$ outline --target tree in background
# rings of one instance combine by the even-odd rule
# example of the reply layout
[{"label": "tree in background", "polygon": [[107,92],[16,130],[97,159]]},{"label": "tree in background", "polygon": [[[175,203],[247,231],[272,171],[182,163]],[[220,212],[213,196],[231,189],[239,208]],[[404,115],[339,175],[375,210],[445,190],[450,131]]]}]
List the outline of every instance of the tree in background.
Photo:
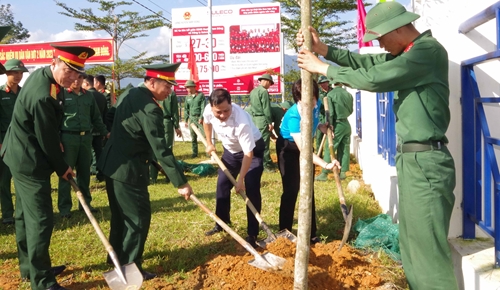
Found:
[{"label": "tree in background", "polygon": [[[144,71],[140,66],[156,62],[166,62],[168,59],[168,55],[160,55],[152,57],[145,57],[147,51],[142,52],[128,60],[120,59],[119,54],[120,48],[125,41],[148,36],[145,32],[146,31],[165,26],[172,27],[169,23],[165,22],[161,11],[153,15],[141,16],[137,12],[122,10],[118,13],[118,7],[132,5],[132,2],[121,1],[117,2],[102,0],[86,0],[91,3],[98,3],[100,7],[101,15],[96,15],[91,8],[74,9],[64,3],[55,0],[56,4],[66,11],[58,12],[63,15],[83,21],[83,23],[75,23],[75,30],[80,31],[104,31],[114,39],[115,49],[114,77],[117,82],[117,93],[121,92],[120,87],[120,81],[125,78],[142,78],[144,75]],[[88,73],[95,75],[102,74],[108,79],[112,78],[113,65],[96,65],[88,70]]]},{"label": "tree in background", "polygon": [[[356,10],[357,8],[357,0],[341,0],[337,1],[321,0],[311,0],[311,11],[314,11],[311,22],[313,27],[317,30],[324,44],[345,48],[352,44],[357,44],[355,24],[351,21],[341,19],[339,14]],[[282,32],[286,41],[290,47],[298,51],[295,40],[297,33],[301,26],[300,7],[300,0],[273,0],[281,4],[281,11]]]},{"label": "tree in background", "polygon": [[11,5],[7,4],[8,5],[0,5],[0,26],[10,26],[12,27],[8,34],[2,39],[1,44],[9,44],[22,42],[26,42],[30,35],[27,29],[23,27],[22,22],[15,22],[13,13],[10,9]]}]

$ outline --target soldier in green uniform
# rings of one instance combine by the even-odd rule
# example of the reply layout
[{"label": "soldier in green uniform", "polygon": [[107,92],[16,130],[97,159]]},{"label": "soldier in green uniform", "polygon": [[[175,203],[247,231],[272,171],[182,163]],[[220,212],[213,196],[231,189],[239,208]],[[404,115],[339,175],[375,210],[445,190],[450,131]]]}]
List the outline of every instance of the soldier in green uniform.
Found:
[{"label": "soldier in green uniform", "polygon": [[[328,122],[334,126],[334,136],[333,145],[336,158],[341,164],[341,171],[339,176],[342,180],[346,178],[346,173],[349,169],[350,157],[350,148],[351,126],[347,118],[353,113],[353,96],[343,88],[341,83],[335,83],[333,88],[327,95],[329,109],[330,109]],[[326,160],[324,155],[324,161],[330,160],[330,157]],[[316,180],[318,180],[317,176]]]},{"label": "soldier in green uniform", "polygon": [[[326,97],[331,90],[330,82],[329,82],[328,78],[324,76],[320,76],[318,80],[318,84],[320,89],[319,92],[319,97],[317,105],[321,106],[320,107],[320,111],[319,122],[324,124],[326,120],[325,116],[324,97]],[[323,160],[328,163],[332,162],[331,161],[329,150],[329,143],[326,137],[324,142],[322,152],[323,156]],[[318,128],[316,131],[316,152],[318,152],[321,143],[325,135]],[[329,170],[323,168],[320,174],[314,178],[317,181],[324,181],[328,180],[328,176]],[[338,161],[339,160],[337,156]]]},{"label": "soldier in green uniform", "polygon": [[104,75],[98,75],[94,77],[94,88],[99,92],[105,96],[107,103],[107,105],[108,109],[112,107],[113,106],[111,98],[111,94],[110,92],[106,90],[106,79]]},{"label": "soldier in green uniform", "polygon": [[50,66],[38,69],[28,77],[16,101],[10,126],[6,133],[0,153],[12,174],[16,191],[15,227],[21,278],[31,280],[31,289],[38,290],[46,289],[55,290],[65,289],[56,282],[55,275],[51,268],[49,249],[53,226],[53,213],[50,177],[53,172],[65,179],[75,175],[71,167],[66,162],[60,146],[60,128],[64,113],[64,97],[63,88],[71,85],[84,70],[85,61],[94,54],[94,50],[88,47],[72,46],[61,46],[51,45],[55,48],[54,58]]},{"label": "soldier in green uniform", "polygon": [[[396,161],[399,195],[399,216],[400,246],[403,266],[410,289],[439,289],[454,290],[458,288],[447,238],[452,210],[454,205],[455,171],[454,161],[446,145],[449,141],[445,135],[450,122],[448,68],[449,62],[446,50],[432,35],[430,31],[420,32],[411,24],[420,16],[406,10],[402,5],[396,2],[377,3],[368,13],[366,19],[366,33],[363,40],[365,42],[377,39],[388,54],[366,54],[362,55],[334,47],[330,47],[320,41],[316,30],[309,28],[312,35],[312,50],[340,66],[335,66],[324,63],[308,50],[302,49],[298,56],[299,67],[313,73],[325,74],[329,78],[354,88],[376,92],[398,91],[394,99],[394,112],[396,116],[396,130],[398,142]],[[299,46],[303,45],[303,36],[300,30],[296,39]]]},{"label": "soldier in green uniform", "polygon": [[[179,126],[179,118],[178,99],[176,94],[172,89],[172,93],[164,100],[159,102],[160,105],[163,110],[164,121],[165,131],[165,137],[167,144],[168,148],[172,149],[174,140],[174,132],[178,137],[182,137],[182,133]],[[155,167],[151,165],[150,168],[151,178],[154,184],[157,181],[158,171]],[[169,181],[168,176],[166,178],[167,184]]]},{"label": "soldier in green uniform", "polygon": [[109,240],[117,254],[120,262],[124,264],[135,262],[146,280],[153,278],[157,275],[146,271],[142,268],[142,258],[151,220],[151,208],[148,189],[150,160],[155,156],[163,167],[173,185],[178,188],[178,193],[189,199],[192,189],[183,173],[182,169],[175,159],[171,149],[166,142],[163,121],[163,113],[158,102],[164,100],[171,93],[173,85],[178,85],[175,81],[175,72],[181,63],[174,64],[159,64],[144,66],[146,73],[143,86],[132,88],[120,96],[116,106],[111,136],[104,148],[102,157],[98,162],[98,167],[106,177],[106,188],[111,211],[110,234]]},{"label": "soldier in green uniform", "polygon": [[275,84],[270,74],[264,74],[258,78],[259,86],[252,90],[249,97],[250,101],[250,108],[253,122],[261,132],[265,144],[264,159],[264,171],[274,171],[275,166],[271,159],[269,146],[270,146],[271,133],[273,130],[271,106],[270,97],[268,91],[269,87]]},{"label": "soldier in green uniform", "polygon": [[[61,147],[63,151],[65,160],[68,165],[76,169],[77,175],[77,183],[85,199],[86,203],[92,212],[98,212],[91,205],[92,199],[89,186],[90,182],[90,170],[92,158],[92,143],[93,139],[92,130],[100,133],[100,136],[109,136],[106,127],[103,123],[99,109],[92,93],[81,88],[85,76],[82,73],[71,85],[70,87],[63,90],[65,100],[64,109],[64,115],[61,127]],[[72,205],[71,192],[70,184],[60,177],[58,189],[58,207],[60,214],[63,218],[70,218]],[[79,204],[79,210],[83,210],[82,204]]]},{"label": "soldier in green uniform", "polygon": [[203,134],[203,119],[201,116],[205,107],[206,103],[205,97],[203,93],[196,90],[196,85],[194,81],[188,80],[184,85],[188,93],[185,99],[184,111],[185,127],[189,127],[190,131],[192,146],[192,158],[198,157],[198,147],[197,136],[195,132],[189,126],[189,124],[194,123],[199,129]]},{"label": "soldier in green uniform", "polygon": [[[7,78],[6,84],[0,86],[0,148],[3,141],[4,137],[11,120],[14,105],[21,88],[19,85],[23,77],[23,73],[28,72],[23,62],[17,59],[10,59],[4,64],[6,72]],[[14,206],[12,201],[11,184],[12,175],[9,169],[0,158],[0,199],[2,218],[2,224],[14,224]]]}]

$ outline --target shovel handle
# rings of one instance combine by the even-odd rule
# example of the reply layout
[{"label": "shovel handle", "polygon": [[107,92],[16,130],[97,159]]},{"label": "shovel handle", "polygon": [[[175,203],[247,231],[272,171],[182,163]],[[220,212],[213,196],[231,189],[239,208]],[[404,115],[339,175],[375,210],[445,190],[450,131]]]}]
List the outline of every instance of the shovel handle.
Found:
[{"label": "shovel handle", "polygon": [[317,155],[321,157],[321,156],[323,149],[326,139],[327,135],[326,137],[326,134],[324,134],[318,150]]},{"label": "shovel handle", "polygon": [[210,218],[211,218],[227,232],[240,244],[249,252],[257,258],[260,258],[260,254],[245,240],[240,236],[216,215],[209,209],[193,194],[191,194],[190,199],[201,208],[204,212],[208,214]]},{"label": "shovel handle", "polygon": [[[275,236],[270,230],[266,223],[263,220],[259,213],[254,206],[247,196],[244,190],[240,190],[238,193],[243,199],[248,207],[255,216],[257,220],[262,226],[268,235]],[[211,151],[211,155],[218,164],[218,165],[235,187],[237,183],[236,181],[215,151]],[[207,147],[208,147],[207,141],[193,122],[190,126],[197,135],[199,140]]]},{"label": "shovel handle", "polygon": [[121,266],[118,260],[116,253],[102,231],[97,221],[90,210],[90,209],[85,200],[81,191],[77,185],[73,177],[69,176],[68,181],[76,193],[78,199],[96,232],[113,262],[118,273],[121,279],[127,284],[125,277],[121,269]]},{"label": "shovel handle", "polygon": [[[339,170],[335,167],[333,170],[335,180],[339,197],[339,201],[341,204],[342,211],[345,219],[347,216],[347,207],[345,202],[345,198],[342,187],[338,171]],[[333,143],[333,134],[331,129],[329,125],[327,132],[328,139],[329,145],[330,156],[332,160],[332,161],[336,159],[335,156],[334,148]],[[328,97],[324,97],[323,101],[324,101],[325,113],[326,117],[329,122],[329,110]]]}]

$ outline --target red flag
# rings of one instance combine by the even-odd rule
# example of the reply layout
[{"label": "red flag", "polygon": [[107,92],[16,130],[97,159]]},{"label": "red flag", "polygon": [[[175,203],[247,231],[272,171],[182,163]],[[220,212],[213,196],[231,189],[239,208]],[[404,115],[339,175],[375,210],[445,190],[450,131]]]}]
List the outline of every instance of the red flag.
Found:
[{"label": "red flag", "polygon": [[371,41],[367,42],[363,42],[363,38],[365,34],[366,27],[365,23],[366,13],[364,5],[362,1],[363,0],[358,0],[357,3],[357,13],[358,11],[357,18],[357,34],[358,44],[359,48],[365,47],[369,47],[373,46]]},{"label": "red flag", "polygon": [[195,58],[193,43],[190,36],[190,48],[188,60],[188,68],[190,71],[190,79],[194,81],[196,85],[196,90],[200,89],[199,88],[199,81],[198,68],[196,62],[196,56]]}]

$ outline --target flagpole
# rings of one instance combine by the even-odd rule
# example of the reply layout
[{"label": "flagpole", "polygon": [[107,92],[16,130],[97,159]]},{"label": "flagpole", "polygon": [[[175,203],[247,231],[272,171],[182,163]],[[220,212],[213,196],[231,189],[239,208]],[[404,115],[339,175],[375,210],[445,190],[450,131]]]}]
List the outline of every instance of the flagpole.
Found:
[{"label": "flagpole", "polygon": [[[208,30],[209,44],[209,92],[208,90],[209,96],[213,90],[214,86],[213,64],[213,42],[212,21],[212,0],[208,0],[207,3],[208,3],[209,13],[209,26]],[[215,144],[216,140],[215,135],[216,135],[214,130],[212,133],[212,144]]]}]

